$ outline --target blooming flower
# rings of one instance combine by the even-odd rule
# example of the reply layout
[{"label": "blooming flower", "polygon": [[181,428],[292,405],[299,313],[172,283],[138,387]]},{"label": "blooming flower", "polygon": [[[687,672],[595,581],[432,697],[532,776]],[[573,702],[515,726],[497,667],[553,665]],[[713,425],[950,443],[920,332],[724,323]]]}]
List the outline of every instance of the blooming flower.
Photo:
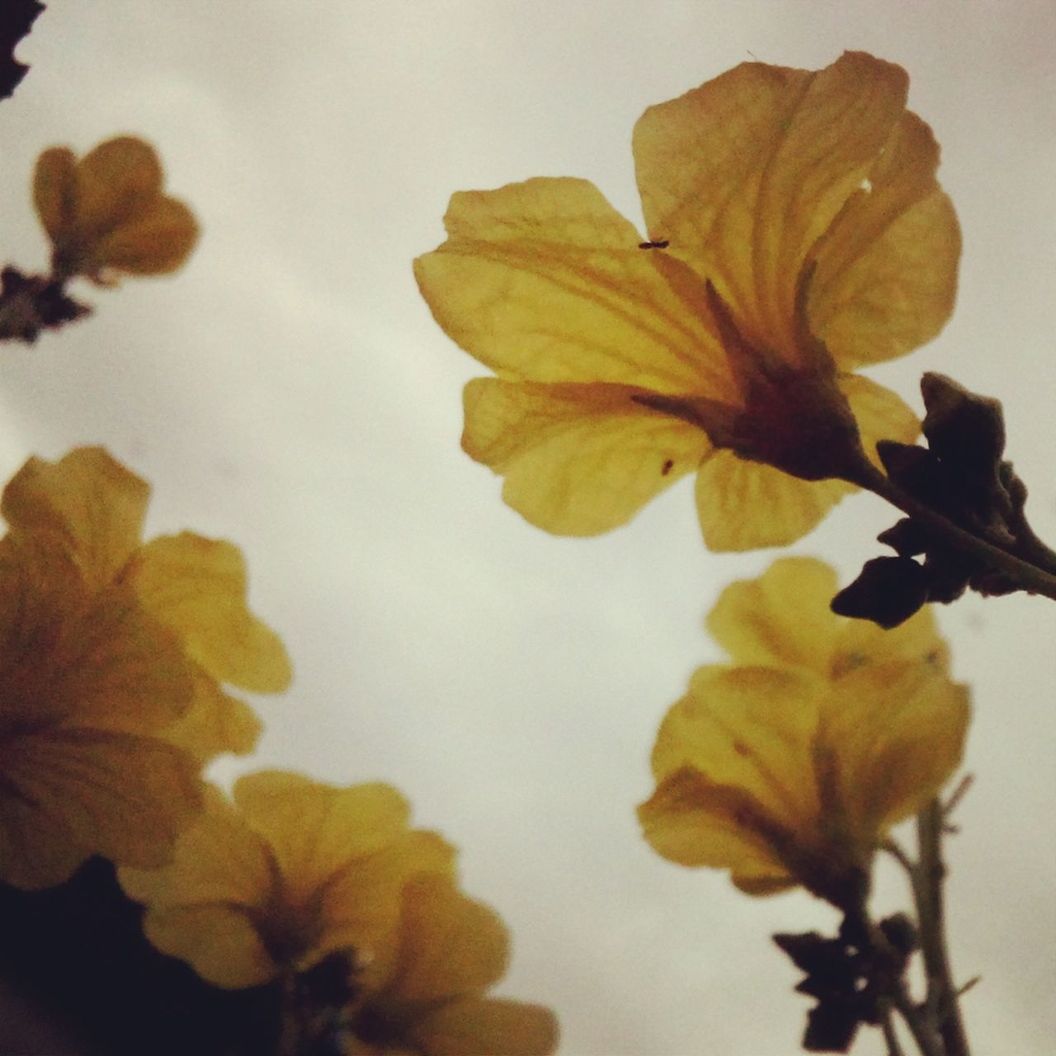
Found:
[{"label": "blooming flower", "polygon": [[190,704],[164,733],[165,738],[191,750],[204,761],[223,751],[249,752],[259,736],[260,721],[244,703],[226,693],[221,683],[230,683],[258,693],[285,690],[291,677],[289,660],[279,637],[246,609],[246,571],[240,551],[228,542],[207,539],[189,532],[140,541],[150,487],[98,448],[80,448],[53,464],[32,457],[6,487],[0,509],[9,524],[9,540],[47,540],[79,574],[89,592],[124,591],[144,614],[167,629],[178,644],[191,689]]},{"label": "blooming flower", "polygon": [[[0,506],[10,530],[0,543],[0,878],[19,887],[34,888],[60,883],[88,856],[99,853],[119,863],[152,868],[168,859],[176,835],[202,807],[199,773],[203,761],[222,750],[248,750],[256,739],[258,722],[244,705],[225,695],[215,679],[228,678],[251,688],[279,688],[289,677],[282,645],[244,610],[240,560],[232,548],[185,534],[140,546],[140,531],[149,488],[100,449],[77,449],[55,464],[31,458],[4,490]],[[226,579],[217,578],[218,566],[226,567]]]},{"label": "blooming flower", "polygon": [[191,753],[162,739],[161,734],[191,706],[192,675],[176,637],[141,608],[127,583],[94,589],[53,541],[6,537],[0,545],[0,878],[21,888],[41,888],[62,882],[91,854],[102,854],[116,861],[151,867],[165,860],[176,835],[200,808],[199,763]]},{"label": "blooming flower", "polygon": [[967,691],[948,677],[945,652],[928,611],[919,612],[895,633],[833,615],[823,604],[836,590],[835,572],[816,561],[789,559],[776,562],[761,579],[728,587],[709,617],[709,626],[732,655],[733,664],[702,667],[693,675],[687,695],[672,707],[660,727],[651,762],[658,788],[638,812],[647,841],[663,856],[683,865],[728,868],[736,885],[751,894],[765,894],[799,884],[845,908],[866,883],[871,858],[893,824],[920,810],[948,779],[960,761],[968,719]]},{"label": "blooming flower", "polygon": [[37,214],[53,245],[53,267],[61,276],[83,275],[103,284],[112,281],[118,273],[145,275],[173,272],[183,264],[198,238],[198,225],[187,205],[162,193],[163,173],[153,146],[133,136],[122,136],[101,143],[78,161],[70,149],[58,146],[44,151],[38,160],[32,186]]},{"label": "blooming flower", "polygon": [[471,381],[465,391],[464,449],[505,477],[504,499],[531,522],[557,534],[591,535],[617,527],[677,478],[697,470],[697,506],[706,544],[718,550],[788,543],[808,531],[857,479],[878,438],[912,441],[917,420],[896,395],[852,371],[905,353],[936,335],[953,307],[960,236],[952,206],[935,179],[939,150],[926,124],[905,109],[907,78],[903,69],[858,52],[816,73],[747,62],[677,99],[648,109],[635,128],[633,146],[649,241],[613,209],[591,183],[575,179],[535,179],[490,191],[455,194],[445,219],[448,240],[414,264],[420,289],[444,331],[497,375]]},{"label": "blooming flower", "polygon": [[399,933],[379,985],[361,993],[352,1010],[349,1056],[388,1056],[395,1053],[430,1056],[542,1056],[556,1048],[557,1027],[553,1014],[543,1007],[511,1000],[484,997],[485,991],[505,973],[508,956],[508,937],[501,919],[489,909],[459,893],[449,879],[433,874],[412,878],[404,888]]},{"label": "blooming flower", "polygon": [[409,807],[397,791],[381,783],[338,788],[291,773],[265,770],[239,778],[234,787],[233,802],[213,787],[208,790],[206,808],[197,823],[181,834],[171,864],[156,870],[121,869],[118,876],[127,895],[147,905],[144,930],[156,948],[189,962],[204,979],[223,988],[255,986],[294,971],[305,971],[335,951],[355,950],[364,961],[390,941],[398,924],[403,884],[414,873],[451,873],[454,850],[435,834],[408,828]]}]

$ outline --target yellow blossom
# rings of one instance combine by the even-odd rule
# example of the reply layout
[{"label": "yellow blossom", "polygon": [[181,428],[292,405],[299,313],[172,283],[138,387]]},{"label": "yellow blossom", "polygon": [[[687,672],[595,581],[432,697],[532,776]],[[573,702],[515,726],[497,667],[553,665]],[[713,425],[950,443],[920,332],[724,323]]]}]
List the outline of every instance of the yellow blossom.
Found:
[{"label": "yellow blossom", "polygon": [[357,996],[350,1018],[352,1039],[344,1051],[351,1056],[533,1056],[544,1056],[557,1046],[557,1023],[551,1011],[540,1006],[483,995],[506,972],[509,939],[501,919],[492,910],[460,894],[448,878],[435,875],[415,876],[404,888],[399,932],[383,975]]},{"label": "yellow blossom", "polygon": [[148,867],[166,861],[176,836],[200,808],[199,762],[191,753],[162,739],[164,732],[192,705],[192,672],[175,635],[142,608],[128,583],[112,582],[102,587],[88,581],[53,537],[7,536],[0,545],[0,879],[22,888],[39,888],[63,882],[89,855],[102,854],[116,862]]},{"label": "yellow blossom", "polygon": [[669,711],[660,728],[652,758],[657,791],[638,811],[646,838],[661,855],[681,864],[729,869],[735,885],[752,894],[766,894],[799,884],[846,908],[866,885],[872,856],[893,825],[921,809],[946,782],[960,761],[969,715],[966,688],[949,680],[945,651],[927,611],[919,613],[895,634],[833,615],[826,606],[835,589],[835,574],[820,562],[790,559],[778,562],[758,581],[734,584],[723,593],[708,622],[734,663],[704,667],[695,672],[687,694]]},{"label": "yellow blossom", "polygon": [[205,812],[179,839],[171,864],[156,870],[119,870],[119,878],[127,894],[146,905],[145,932],[156,948],[189,962],[203,979],[225,988],[248,987],[312,967],[333,952],[353,950],[360,961],[379,960],[391,945],[399,922],[403,887],[417,873],[451,874],[454,851],[437,834],[408,828],[409,807],[397,791],[381,783],[338,788],[293,773],[266,771],[244,776],[235,783],[232,802],[215,788],[209,788]]},{"label": "yellow blossom", "polygon": [[678,478],[697,471],[697,507],[706,544],[718,550],[790,543],[811,528],[852,485],[879,437],[911,442],[918,430],[915,418],[898,396],[852,371],[905,353],[935,336],[952,311],[960,244],[955,212],[935,179],[939,150],[926,124],[905,109],[908,80],[903,69],[861,53],[849,53],[818,73],[749,62],[643,115],[634,131],[633,148],[649,240],[645,240],[586,180],[548,178],[453,196],[445,219],[448,241],[415,262],[418,285],[444,331],[497,375],[471,381],[465,390],[464,449],[505,477],[503,497],[529,521],[557,534],[591,535],[617,527]]},{"label": "yellow blossom", "polygon": [[37,162],[32,189],[38,216],[53,245],[53,267],[63,278],[79,274],[106,284],[119,273],[146,275],[172,272],[182,265],[198,240],[198,225],[187,205],[162,193],[163,173],[153,146],[136,137],[122,136],[101,143],[79,160],[66,146],[44,150]]},{"label": "yellow blossom", "polygon": [[258,693],[285,690],[291,677],[288,657],[279,638],[246,608],[246,572],[241,553],[231,544],[187,532],[143,542],[141,536],[150,487],[99,448],[79,448],[54,464],[32,457],[6,487],[0,508],[9,525],[9,540],[47,540],[75,570],[89,592],[124,591],[147,618],[158,622],[178,643],[191,694],[190,704],[161,735],[175,744],[189,749],[204,761],[224,751],[244,753],[252,750],[260,731],[259,719],[243,702],[227,694],[221,684],[227,682]]}]

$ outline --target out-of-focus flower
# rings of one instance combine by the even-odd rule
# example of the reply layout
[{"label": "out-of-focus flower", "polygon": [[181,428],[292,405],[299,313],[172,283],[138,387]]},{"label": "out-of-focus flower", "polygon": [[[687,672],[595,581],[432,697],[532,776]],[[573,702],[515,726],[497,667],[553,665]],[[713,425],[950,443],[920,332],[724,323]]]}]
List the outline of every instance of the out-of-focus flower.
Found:
[{"label": "out-of-focus flower", "polygon": [[32,189],[38,216],[53,245],[53,269],[63,279],[79,274],[107,285],[120,274],[151,275],[173,272],[183,264],[198,239],[198,224],[187,205],[162,193],[163,173],[153,146],[133,136],[122,136],[101,143],[79,160],[68,147],[52,147],[39,155]]},{"label": "out-of-focus flower", "polygon": [[907,78],[903,69],[861,53],[849,53],[819,73],[746,63],[682,97],[648,109],[635,127],[633,149],[650,242],[614,210],[591,183],[574,179],[536,179],[492,191],[455,194],[445,219],[448,241],[415,262],[417,281],[438,322],[456,342],[497,374],[467,384],[464,450],[505,477],[504,499],[533,523],[558,534],[591,535],[621,525],[675,479],[697,470],[697,506],[705,540],[715,550],[786,544],[812,528],[858,477],[864,454],[874,460],[876,439],[913,440],[919,426],[896,395],[852,371],[906,353],[937,334],[953,309],[960,241],[953,208],[935,179],[939,150],[926,124],[905,109]]},{"label": "out-of-focus flower", "polygon": [[128,584],[91,585],[53,540],[7,536],[0,545],[0,879],[22,888],[40,888],[63,882],[89,855],[102,854],[114,861],[149,867],[165,861],[178,832],[200,808],[199,762],[193,754],[162,739],[165,731],[192,705],[192,674],[176,636],[145,611]]},{"label": "out-of-focus flower", "polygon": [[119,870],[119,879],[127,894],[147,906],[143,928],[156,948],[189,962],[204,979],[221,987],[238,988],[262,984],[285,974],[306,971],[334,952],[354,951],[358,962],[368,963],[391,945],[400,917],[403,884],[417,873],[451,874],[454,850],[434,833],[408,828],[409,808],[401,795],[390,786],[374,783],[339,789],[292,773],[265,771],[244,776],[235,783],[233,802],[211,787],[202,817],[179,837],[172,863],[157,870]]},{"label": "out-of-focus flower", "polygon": [[735,663],[703,667],[692,678],[688,692],[669,712],[660,727],[652,758],[657,791],[638,811],[646,838],[661,855],[681,864],[729,869],[736,886],[751,894],[766,894],[799,884],[842,907],[849,907],[866,887],[872,856],[894,824],[918,811],[946,782],[960,761],[969,715],[967,690],[948,678],[945,649],[936,635],[930,612],[920,612],[895,633],[833,615],[825,604],[836,588],[835,574],[817,561],[780,560],[759,581],[735,584],[724,592],[708,621]]},{"label": "out-of-focus flower", "polygon": [[279,638],[246,609],[246,571],[240,551],[228,542],[207,539],[189,532],[140,541],[150,487],[99,448],[80,448],[53,464],[32,457],[6,487],[0,508],[9,525],[9,540],[27,543],[34,541],[50,546],[81,580],[88,595],[105,597],[107,591],[119,591],[148,619],[164,627],[180,652],[184,678],[190,685],[190,702],[160,735],[194,752],[203,762],[224,751],[244,753],[253,749],[261,724],[249,707],[224,691],[222,682],[260,693],[285,690],[291,678],[289,659]]},{"label": "out-of-focus flower", "polygon": [[353,1056],[543,1056],[556,1048],[558,1029],[553,1013],[541,1006],[485,996],[486,991],[506,973],[509,940],[503,922],[493,911],[459,893],[448,878],[433,874],[412,878],[404,888],[400,924],[395,943],[372,969],[373,985],[363,987],[350,1012],[351,1038],[344,1051]]}]

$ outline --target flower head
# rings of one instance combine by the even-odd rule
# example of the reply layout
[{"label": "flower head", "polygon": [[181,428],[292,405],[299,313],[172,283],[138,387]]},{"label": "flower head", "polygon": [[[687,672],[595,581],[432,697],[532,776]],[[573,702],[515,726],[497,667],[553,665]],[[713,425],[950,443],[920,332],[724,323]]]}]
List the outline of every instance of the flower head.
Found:
[{"label": "flower head", "polygon": [[179,838],[171,864],[157,870],[119,870],[119,879],[129,896],[147,905],[144,930],[157,949],[188,961],[203,978],[221,987],[236,988],[257,985],[289,973],[307,970],[335,951],[353,950],[363,962],[373,958],[390,942],[398,924],[404,883],[415,873],[451,873],[454,851],[438,835],[408,827],[409,809],[401,794],[387,785],[373,783],[340,789],[293,773],[266,771],[243,776],[234,787],[233,802],[213,787],[208,790],[205,813]]},{"label": "flower head", "polygon": [[105,597],[108,590],[123,590],[143,614],[166,629],[177,644],[191,689],[189,705],[163,735],[206,760],[224,751],[249,752],[259,736],[259,721],[249,707],[224,691],[223,682],[258,692],[276,692],[287,688],[291,677],[289,660],[279,637],[246,609],[246,566],[239,550],[228,542],[208,539],[190,532],[141,541],[150,487],[100,448],[79,448],[54,464],[32,457],[6,486],[0,508],[9,525],[9,541],[35,540],[52,548],[83,582],[85,591]]},{"label": "flower head", "polygon": [[670,709],[660,728],[652,758],[657,790],[638,810],[645,836],[658,853],[680,864],[730,869],[734,884],[751,894],[765,894],[799,884],[840,906],[848,907],[867,883],[872,856],[894,824],[921,809],[948,779],[960,761],[968,719],[967,691],[949,679],[945,652],[928,611],[921,611],[895,633],[833,615],[823,603],[836,591],[835,572],[815,560],[780,560],[758,581],[734,584],[723,593],[708,622],[734,662],[698,669],[686,695]]},{"label": "flower head", "polygon": [[648,109],[635,127],[633,147],[649,242],[585,180],[538,178],[492,191],[455,194],[446,215],[447,242],[415,262],[417,282],[441,327],[497,376],[471,381],[465,391],[464,449],[505,477],[504,499],[531,522],[558,534],[591,535],[617,527],[677,478],[697,470],[697,506],[706,543],[717,550],[789,543],[811,528],[851,485],[878,438],[913,440],[917,421],[896,395],[851,371],[903,354],[936,335],[953,307],[960,236],[952,206],[935,179],[939,151],[926,124],[905,109],[907,79],[904,70],[864,54],[850,53],[818,73],[748,62],[675,100]]},{"label": "flower head", "polygon": [[62,276],[82,275],[104,284],[120,273],[143,275],[170,273],[182,265],[198,240],[198,225],[187,205],[162,193],[163,172],[153,146],[135,137],[122,136],[101,143],[79,160],[67,147],[55,147],[44,151],[38,159],[32,187],[38,216],[53,245],[54,269]]},{"label": "flower head", "polygon": [[223,694],[215,679],[227,676],[251,685],[250,670],[274,687],[289,676],[278,640],[254,635],[257,625],[243,609],[235,584],[217,581],[208,563],[187,561],[198,577],[173,566],[171,552],[194,551],[193,535],[141,545],[140,532],[149,488],[100,449],[77,449],[55,465],[31,458],[5,488],[0,506],[10,528],[0,547],[0,879],[32,889],[62,882],[91,854],[101,854],[118,863],[151,868],[168,860],[175,837],[201,808],[201,762],[222,750],[248,750],[257,736],[257,721],[245,706]]}]

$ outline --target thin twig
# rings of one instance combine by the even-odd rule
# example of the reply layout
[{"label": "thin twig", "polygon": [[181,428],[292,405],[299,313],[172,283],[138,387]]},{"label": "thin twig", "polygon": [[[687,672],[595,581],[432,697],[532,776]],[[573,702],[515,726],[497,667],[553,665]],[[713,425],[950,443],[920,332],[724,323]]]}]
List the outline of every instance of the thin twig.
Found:
[{"label": "thin twig", "polygon": [[885,1010],[881,1019],[881,1028],[887,1049],[887,1056],[904,1056],[904,1052],[899,1041],[894,1024],[890,1008]]},{"label": "thin twig", "polygon": [[927,1006],[934,1011],[946,1056],[971,1056],[960,1012],[957,989],[953,980],[946,940],[943,889],[945,867],[941,852],[941,841],[944,822],[942,803],[937,799],[921,811],[917,818],[919,861],[915,872],[914,893],[917,911],[921,945],[928,985]]},{"label": "thin twig", "polygon": [[902,847],[892,838],[890,837],[881,844],[881,849],[890,855],[898,862],[909,877],[912,882],[914,872],[916,865],[909,857]]},{"label": "thin twig", "polygon": [[948,1056],[938,1035],[934,1030],[923,1008],[913,1002],[905,988],[901,987],[892,997],[892,1003],[906,1024],[922,1056]]}]

